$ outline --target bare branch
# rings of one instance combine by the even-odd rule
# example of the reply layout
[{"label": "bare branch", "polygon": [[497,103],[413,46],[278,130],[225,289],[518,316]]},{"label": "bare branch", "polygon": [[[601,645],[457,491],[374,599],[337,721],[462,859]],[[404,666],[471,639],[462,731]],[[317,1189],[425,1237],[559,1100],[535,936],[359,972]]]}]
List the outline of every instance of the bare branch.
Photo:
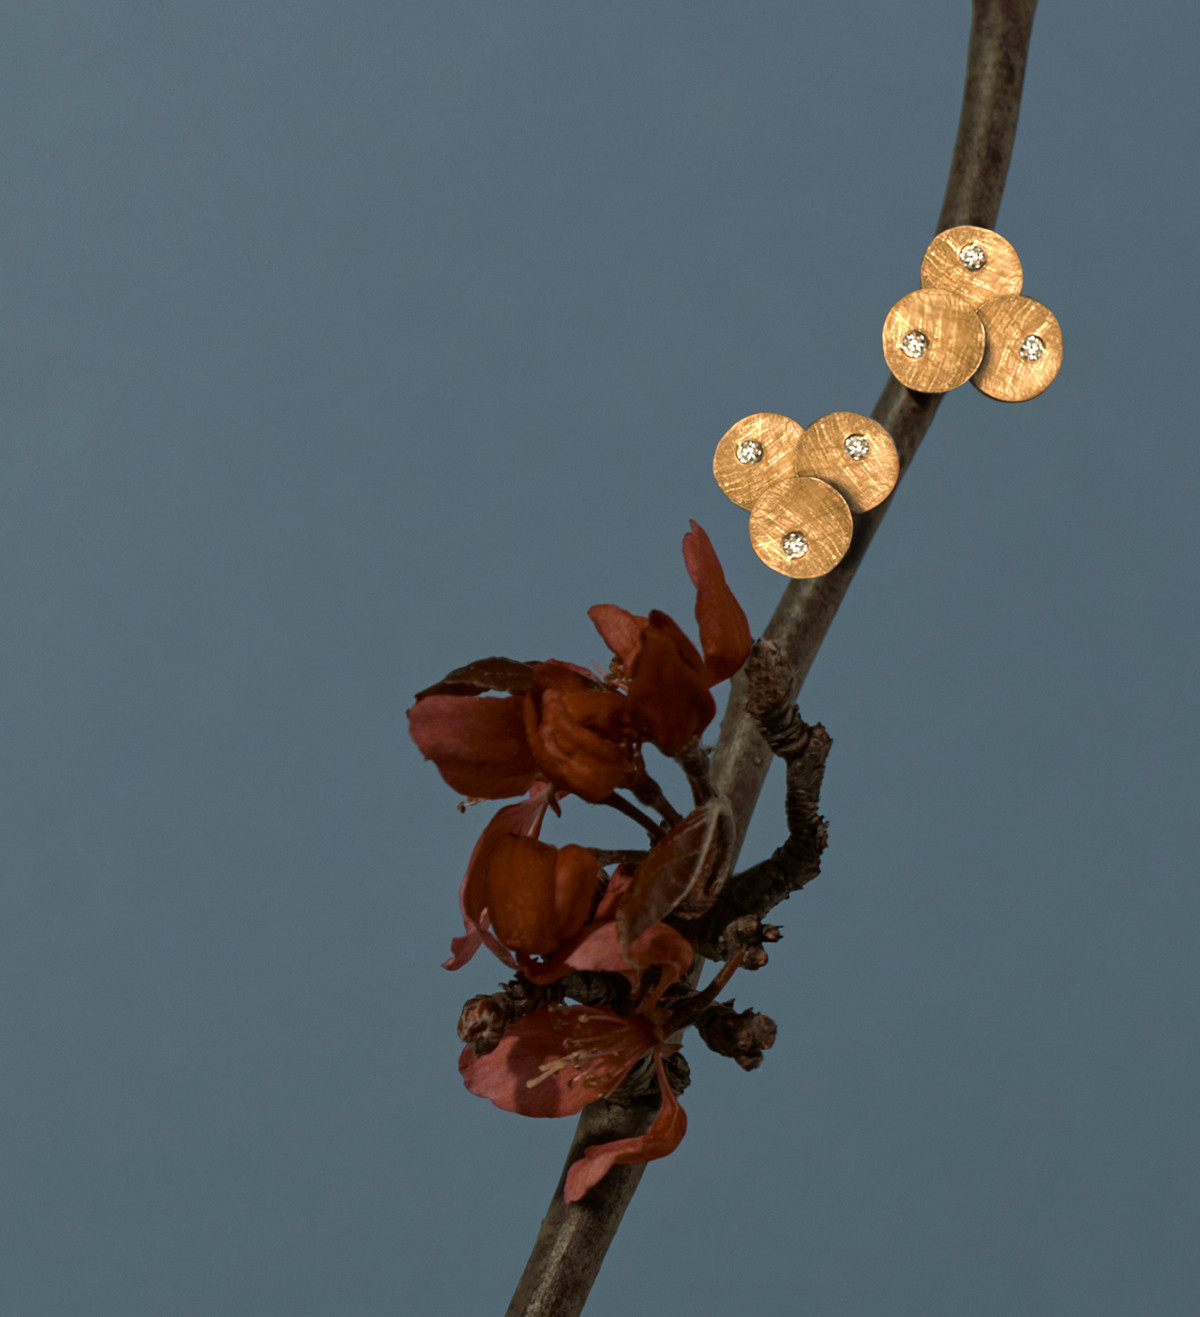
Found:
[{"label": "bare branch", "polygon": [[[1026,59],[1036,0],[974,0],[962,111],[946,193],[935,231],[966,222],[994,228],[1015,136]],[[637,1165],[616,1167],[580,1203],[564,1204],[561,1179],[506,1317],[578,1317],[608,1247],[645,1168]],[[891,500],[857,518],[852,546],[842,562],[823,578],[790,582],[763,636],[778,644],[795,674],[790,697],[794,700],[874,533]],[[714,784],[732,803],[740,847],[773,756],[747,708],[745,674],[736,674],[713,763]],[[940,397],[913,393],[889,378],[871,414],[886,427],[897,444],[902,478],[935,414]],[[589,1144],[641,1134],[653,1118],[653,1108],[625,1107],[608,1100],[590,1104],[582,1114],[567,1160],[568,1167]]]}]

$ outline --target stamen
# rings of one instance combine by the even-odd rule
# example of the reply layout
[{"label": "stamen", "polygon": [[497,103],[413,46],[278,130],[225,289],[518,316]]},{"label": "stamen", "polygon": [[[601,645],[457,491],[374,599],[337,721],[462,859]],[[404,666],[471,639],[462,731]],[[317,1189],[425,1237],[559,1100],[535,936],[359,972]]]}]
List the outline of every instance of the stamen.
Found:
[{"label": "stamen", "polygon": [[526,1081],[525,1088],[532,1088],[549,1078],[568,1063],[566,1058],[559,1058],[552,1061],[539,1065],[540,1074],[536,1077]]}]

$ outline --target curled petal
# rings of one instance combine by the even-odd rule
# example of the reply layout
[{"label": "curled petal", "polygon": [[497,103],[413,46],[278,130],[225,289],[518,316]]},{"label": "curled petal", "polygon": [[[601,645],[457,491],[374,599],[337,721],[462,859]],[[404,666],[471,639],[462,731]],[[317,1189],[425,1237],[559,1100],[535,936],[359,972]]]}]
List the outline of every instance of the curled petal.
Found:
[{"label": "curled petal", "polygon": [[467,1088],[476,1095],[487,1097],[498,1107],[529,1116],[548,1117],[571,1115],[616,1088],[640,1058],[654,1045],[653,1028],[641,1017],[623,1017],[605,1008],[574,1006],[536,1010],[508,1026],[496,1049],[480,1058],[467,1046],[460,1057],[459,1068]]},{"label": "curled petal", "polygon": [[635,939],[630,948],[631,958],[639,966],[661,966],[661,972],[658,981],[645,999],[643,1007],[653,1007],[667,989],[680,980],[690,970],[696,954],[692,944],[678,931],[663,923],[653,925]]},{"label": "curled petal", "polygon": [[420,699],[408,712],[410,735],[426,758],[433,760],[445,781],[455,790],[468,797],[497,799],[525,793],[532,783],[538,770],[526,739],[522,696],[489,697],[439,694]]},{"label": "curled petal", "polygon": [[608,647],[618,658],[628,674],[631,670],[641,645],[642,632],[647,624],[647,618],[634,615],[617,605],[596,605],[588,610],[588,615]]},{"label": "curled petal", "polygon": [[714,716],[716,707],[709,690],[708,672],[695,647],[671,618],[655,609],[650,615],[629,687],[629,696],[640,731],[666,754],[676,755],[707,726]]},{"label": "curled petal", "polygon": [[655,1063],[662,1099],[658,1114],[644,1135],[591,1146],[571,1167],[567,1174],[564,1189],[564,1201],[576,1202],[602,1179],[614,1165],[642,1163],[669,1155],[679,1145],[686,1131],[686,1114],[670,1087],[663,1065],[661,1054],[655,1050]]},{"label": "curled petal", "polygon": [[511,950],[529,955],[548,956],[581,929],[592,907],[600,872],[594,852],[573,844],[559,849],[530,837],[506,836],[499,838],[482,863],[482,891],[488,915],[500,941]]},{"label": "curled petal", "polygon": [[570,941],[561,946],[552,959],[540,963],[519,957],[521,971],[532,983],[543,984],[556,982],[570,970],[622,972],[636,990],[646,968],[661,967],[658,979],[646,998],[643,1007],[653,1007],[665,991],[688,972],[696,955],[692,944],[676,930],[665,924],[657,924],[646,930],[633,942],[628,956],[622,947],[616,923],[612,919],[592,924]]},{"label": "curled petal", "polygon": [[500,809],[484,829],[474,848],[460,887],[459,900],[465,930],[464,934],[452,940],[450,957],[443,967],[454,971],[466,964],[482,944],[486,944],[510,969],[517,967],[513,958],[488,927],[484,879],[491,850],[504,838],[536,836],[548,807],[553,804],[553,792],[544,784],[529,799]]},{"label": "curled petal", "polygon": [[491,691],[503,691],[509,694],[524,694],[532,684],[532,664],[499,657],[494,657],[476,661],[454,670],[439,682],[417,694],[415,698],[419,701],[434,695],[478,695]]},{"label": "curled petal", "polygon": [[535,687],[524,700],[524,732],[538,768],[555,785],[593,803],[601,802],[619,786],[628,785],[636,775],[629,704],[624,694],[598,687],[563,664],[551,662],[535,666]]},{"label": "curled petal", "polygon": [[707,535],[693,519],[690,532],[683,539],[683,553],[689,575],[697,591],[695,611],[705,661],[712,685],[728,678],[742,666],[751,650],[752,638],[746,616],[727,584],[720,563]]}]

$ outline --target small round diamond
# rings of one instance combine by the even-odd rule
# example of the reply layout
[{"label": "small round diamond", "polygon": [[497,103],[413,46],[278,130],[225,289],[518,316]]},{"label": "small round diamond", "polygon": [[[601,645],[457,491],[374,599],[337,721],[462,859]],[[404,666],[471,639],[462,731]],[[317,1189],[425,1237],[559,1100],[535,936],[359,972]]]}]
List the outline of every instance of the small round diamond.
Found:
[{"label": "small round diamond", "polygon": [[858,462],[867,457],[870,451],[870,442],[865,435],[857,433],[849,435],[845,440],[844,447],[846,452],[852,461]]},{"label": "small round diamond", "polygon": [[987,262],[987,256],[984,248],[975,241],[964,246],[959,252],[959,259],[962,265],[968,270],[974,272],[983,268]]},{"label": "small round diamond", "polygon": [[763,456],[763,448],[761,443],[752,439],[743,439],[736,446],[735,454],[739,463],[749,465],[761,461]]},{"label": "small round diamond", "polygon": [[1030,362],[1035,362],[1041,359],[1045,353],[1046,347],[1043,339],[1035,334],[1031,334],[1023,339],[1019,348],[1021,359]]},{"label": "small round diamond", "polygon": [[911,359],[917,359],[924,355],[929,346],[929,338],[919,330],[909,330],[902,338],[900,342],[901,351]]},{"label": "small round diamond", "polygon": [[794,559],[802,557],[808,552],[809,546],[807,539],[800,531],[791,531],[783,536],[781,542],[782,551],[787,558]]}]

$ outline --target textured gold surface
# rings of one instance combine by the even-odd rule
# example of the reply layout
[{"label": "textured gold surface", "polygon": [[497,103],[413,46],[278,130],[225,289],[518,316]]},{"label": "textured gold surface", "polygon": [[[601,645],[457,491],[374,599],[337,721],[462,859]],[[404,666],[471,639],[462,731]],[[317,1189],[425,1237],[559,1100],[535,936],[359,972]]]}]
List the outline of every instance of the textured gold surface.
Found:
[{"label": "textured gold surface", "polygon": [[[722,491],[739,506],[749,509],[769,485],[790,472],[793,452],[805,431],[798,423],[785,416],[772,413],[758,413],[742,419],[729,429],[718,443],[713,459],[713,474]],[[744,440],[757,441],[763,448],[762,460],[744,465],[736,456],[737,445]]]},{"label": "textured gold surface", "polygon": [[[925,252],[921,268],[922,287],[940,289],[958,294],[975,306],[993,297],[1021,293],[1023,277],[1022,266],[1015,248],[1002,236],[992,230],[972,225],[960,225],[939,233]],[[987,262],[977,272],[966,268],[960,258],[960,251],[971,244],[976,244],[984,250]]]},{"label": "textured gold surface", "polygon": [[[894,443],[885,428],[870,417],[848,412],[836,412],[819,418],[808,427],[795,452],[793,469],[797,476],[817,477],[831,484],[846,500],[852,512],[859,513],[875,507],[889,495],[896,483],[899,471],[899,460]],[[869,453],[855,461],[846,449],[846,439],[852,435],[862,435],[869,444]]]},{"label": "textured gold surface", "polygon": [[[981,392],[1001,401],[1014,402],[1027,400],[1040,394],[1055,379],[1063,359],[1063,342],[1059,323],[1051,311],[1035,299],[1015,295],[992,299],[977,309],[986,331],[986,348],[982,363],[971,381]],[[1037,361],[1023,360],[1020,351],[1021,344],[1028,335],[1037,335],[1044,341],[1045,354]]]},{"label": "textured gold surface", "polygon": [[[777,481],[764,492],[752,509],[749,524],[751,542],[759,558],[775,571],[793,578],[820,577],[837,565],[850,545],[853,527],[850,510],[844,498],[826,481],[809,477],[787,476]],[[808,552],[800,558],[789,558],[782,549],[782,539],[792,531],[800,531],[809,542]]]},{"label": "textured gold surface", "polygon": [[[984,330],[974,307],[959,295],[939,289],[921,289],[902,298],[888,313],[883,326],[883,350],[889,369],[901,384],[915,392],[942,393],[963,384],[975,373],[983,357],[985,342]],[[902,351],[900,342],[908,331],[919,331],[929,339],[929,346],[921,357],[911,358]]]}]

